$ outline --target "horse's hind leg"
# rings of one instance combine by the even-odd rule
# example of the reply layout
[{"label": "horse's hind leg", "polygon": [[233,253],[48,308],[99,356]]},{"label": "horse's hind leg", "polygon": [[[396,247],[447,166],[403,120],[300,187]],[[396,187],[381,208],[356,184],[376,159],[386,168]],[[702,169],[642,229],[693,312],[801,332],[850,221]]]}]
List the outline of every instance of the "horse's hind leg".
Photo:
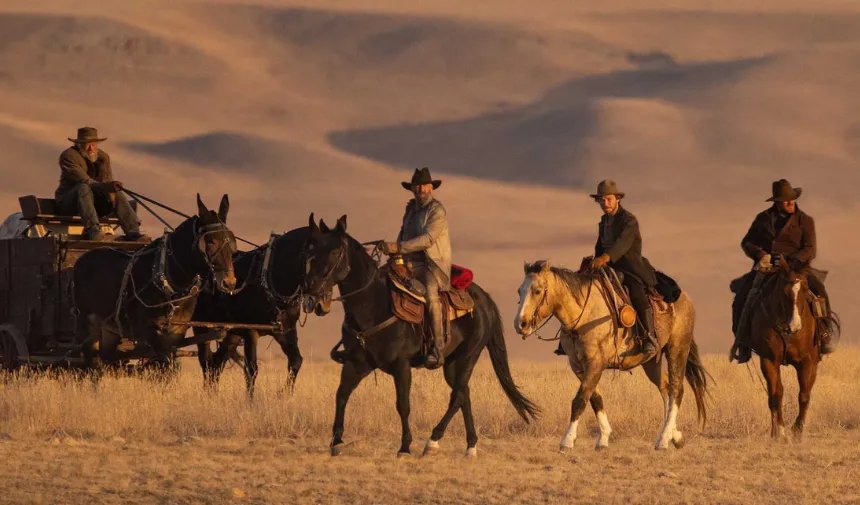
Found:
[{"label": "horse's hind leg", "polygon": [[[660,450],[667,449],[670,441],[677,447],[683,446],[683,436],[677,429],[677,418],[683,397],[683,390],[687,360],[689,356],[689,347],[680,350],[677,346],[669,346],[666,353],[666,358],[668,374],[668,398],[666,403],[668,407],[665,413],[664,425],[654,449]],[[663,385],[662,368],[657,369],[661,376],[659,384]]]},{"label": "horse's hind leg", "polygon": [[[669,386],[668,375],[666,371],[662,366],[662,362],[658,362],[655,360],[650,360],[642,365],[648,379],[658,388],[663,402],[664,414],[664,424],[668,419],[670,409],[669,396]],[[675,427],[671,440],[675,448],[682,448],[685,444],[682,432]],[[680,405],[683,394],[683,385],[679,391],[678,405]]]},{"label": "horse's hind leg", "polygon": [[796,366],[799,389],[798,397],[799,409],[798,415],[793,426],[793,431],[796,439],[801,440],[807,411],[811,396],[811,391],[816,379],[818,362],[813,358],[807,357]]},{"label": "horse's hind leg", "polygon": [[367,376],[373,369],[364,361],[355,361],[349,360],[342,366],[340,383],[336,393],[336,409],[333,427],[333,436],[330,448],[331,456],[336,456],[341,454],[343,449],[343,439],[345,411],[348,401],[351,395],[363,378]]},{"label": "horse's hind leg", "polygon": [[445,380],[452,389],[449,401],[448,409],[432,432],[424,450],[424,455],[432,455],[439,449],[439,442],[444,435],[448,425],[458,410],[462,409],[466,434],[467,448],[465,457],[477,457],[476,447],[478,440],[477,431],[475,427],[473,414],[471,408],[471,403],[469,383],[477,358],[470,359],[462,355],[455,359],[449,358],[444,367]]},{"label": "horse's hind leg", "polygon": [[769,398],[768,403],[771,413],[771,437],[774,439],[785,437],[785,432],[782,411],[783,387],[780,372],[779,365],[770,359],[762,357],[760,361],[761,370],[766,380]]}]

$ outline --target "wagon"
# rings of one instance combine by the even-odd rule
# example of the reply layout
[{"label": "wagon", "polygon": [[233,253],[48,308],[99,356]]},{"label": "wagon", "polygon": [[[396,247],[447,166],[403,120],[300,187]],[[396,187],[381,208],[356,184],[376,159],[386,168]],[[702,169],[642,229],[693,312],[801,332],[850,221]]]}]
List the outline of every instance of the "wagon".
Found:
[{"label": "wagon", "polygon": [[[82,240],[83,224],[80,216],[62,216],[55,213],[55,201],[30,195],[19,198],[21,213],[16,217],[22,225],[13,237],[0,239],[0,371],[12,371],[23,365],[35,368],[85,368],[81,344],[76,337],[71,284],[75,262],[87,251],[105,247],[133,251],[147,245],[143,243],[112,241],[96,241]],[[277,329],[270,325],[248,325],[189,321],[184,325],[210,328],[210,332],[184,339],[175,350],[175,357],[196,356],[196,352],[180,349],[190,345],[220,340],[225,336],[227,330],[237,327],[270,331]],[[136,342],[123,338],[120,348],[129,359],[127,364],[131,369],[156,355],[145,342]],[[119,224],[117,217],[103,217],[100,222],[104,232],[110,237]]]}]

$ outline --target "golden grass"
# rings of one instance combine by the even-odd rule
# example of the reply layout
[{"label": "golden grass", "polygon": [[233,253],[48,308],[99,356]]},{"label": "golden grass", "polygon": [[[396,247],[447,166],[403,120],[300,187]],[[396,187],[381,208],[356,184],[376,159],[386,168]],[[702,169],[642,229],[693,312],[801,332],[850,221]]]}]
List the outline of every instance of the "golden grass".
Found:
[{"label": "golden grass", "polygon": [[[336,364],[308,362],[304,365],[293,396],[283,392],[287,374],[282,361],[263,362],[255,400],[246,399],[243,376],[235,366],[225,372],[218,394],[204,392],[197,362],[186,360],[179,378],[166,385],[138,378],[104,378],[98,386],[72,378],[19,378],[3,385],[0,395],[0,431],[16,437],[41,437],[60,431],[85,437],[133,436],[142,439],[189,436],[282,438],[291,437],[326,437],[330,432],[340,368]],[[541,363],[512,363],[513,375],[521,390],[544,410],[536,424],[523,424],[507,401],[485,356],[475,371],[471,384],[477,426],[481,437],[498,438],[511,435],[560,436],[569,419],[570,403],[579,384],[562,359]],[[758,368],[729,364],[723,356],[705,356],[705,366],[713,377],[708,425],[701,435],[712,438],[761,437],[769,427],[766,392]],[[860,427],[860,349],[842,350],[821,363],[808,419],[808,431],[812,434]],[[607,372],[600,383],[615,438],[656,436],[663,415],[659,394],[639,369],[633,373]],[[380,372],[365,379],[350,400],[347,413],[346,438],[390,439],[399,435],[399,422],[394,406],[393,380]],[[426,437],[446,408],[449,390],[440,373],[414,370],[411,423],[416,438]],[[797,409],[797,386],[792,368],[784,367],[786,422],[792,421]],[[686,395],[681,414],[681,427],[691,435],[698,432],[692,395]],[[459,436],[464,433],[459,417],[449,428],[449,435]],[[583,434],[596,427],[591,411],[586,412]]]},{"label": "golden grass", "polygon": [[[728,364],[724,356],[706,356],[705,365],[714,378],[707,429],[698,431],[691,395],[687,397],[680,420],[689,444],[682,450],[657,453],[651,449],[663,415],[659,396],[642,372],[607,374],[601,384],[614,433],[609,452],[592,451],[597,425],[587,411],[574,454],[556,454],[578,383],[562,359],[547,363],[513,363],[514,377],[525,393],[544,409],[539,422],[525,426],[508,403],[484,357],[472,380],[473,402],[480,438],[478,462],[465,462],[459,457],[465,447],[461,416],[455,417],[436,459],[394,460],[400,437],[391,379],[382,373],[367,378],[353,396],[347,411],[346,440],[353,443],[344,458],[332,459],[327,453],[339,367],[326,363],[305,363],[293,396],[282,392],[286,375],[282,361],[263,363],[256,399],[247,401],[242,374],[235,366],[226,372],[218,394],[204,393],[196,363],[188,360],[176,381],[165,386],[137,378],[106,378],[97,386],[71,378],[18,378],[0,386],[0,432],[12,439],[0,443],[0,486],[7,491],[4,503],[219,503],[244,500],[256,503],[511,503],[614,502],[651,503],[743,502],[776,503],[788,497],[793,503],[856,502],[860,477],[860,349],[844,349],[822,363],[809,414],[806,442],[775,445],[768,442],[769,420],[766,398],[757,370]],[[411,419],[417,455],[445,407],[449,391],[440,374],[417,370],[414,375]],[[796,412],[796,383],[790,369],[786,368],[786,421],[791,422]]]}]

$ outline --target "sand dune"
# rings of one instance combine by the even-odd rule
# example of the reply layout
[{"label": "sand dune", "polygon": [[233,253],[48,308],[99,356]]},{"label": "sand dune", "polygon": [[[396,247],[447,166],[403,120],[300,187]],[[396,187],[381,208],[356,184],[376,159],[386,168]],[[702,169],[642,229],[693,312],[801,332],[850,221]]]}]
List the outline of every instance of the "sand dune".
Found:
[{"label": "sand dune", "polygon": [[[642,222],[647,257],[680,280],[700,309],[698,337],[704,350],[724,352],[729,342],[728,281],[749,267],[737,244],[756,212],[765,208],[771,181],[784,176],[806,189],[800,205],[817,218],[821,268],[829,269],[835,308],[844,312],[848,340],[860,319],[848,311],[860,298],[856,293],[854,222],[860,212],[860,127],[859,8],[852,2],[695,2],[613,0],[587,6],[548,1],[537,6],[508,1],[413,3],[273,0],[152,3],[134,0],[108,6],[97,1],[49,1],[0,7],[0,148],[5,156],[0,214],[15,211],[19,194],[52,195],[57,179],[56,157],[79,125],[95,125],[110,139],[105,145],[124,184],[182,209],[192,210],[195,191],[211,201],[229,192],[232,204],[230,224],[240,235],[262,243],[270,230],[281,231],[305,224],[311,211],[330,222],[347,213],[351,232],[361,239],[394,238],[408,193],[398,187],[414,167],[429,166],[446,181],[438,194],[451,214],[456,263],[467,264],[499,302],[507,324],[512,320],[523,261],[549,257],[555,262],[575,266],[593,246],[599,212],[586,196],[601,178],[614,177],[628,193],[627,204]],[[311,319],[301,335],[304,348],[326,353],[339,327],[336,313],[324,320]],[[550,359],[550,346],[510,341],[515,355]],[[152,233],[162,229],[153,219],[143,216]]]}]

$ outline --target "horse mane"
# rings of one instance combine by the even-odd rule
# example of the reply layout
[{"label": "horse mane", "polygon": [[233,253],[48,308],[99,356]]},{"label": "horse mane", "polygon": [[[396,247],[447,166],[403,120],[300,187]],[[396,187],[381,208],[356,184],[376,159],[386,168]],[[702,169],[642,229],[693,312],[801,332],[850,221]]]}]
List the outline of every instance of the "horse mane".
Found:
[{"label": "horse mane", "polygon": [[[549,271],[555,275],[570,292],[579,304],[584,303],[583,292],[584,288],[591,279],[586,275],[563,267],[550,266]],[[547,260],[540,260],[526,265],[525,270],[526,274],[537,273],[542,273],[545,269],[547,264]]]}]

